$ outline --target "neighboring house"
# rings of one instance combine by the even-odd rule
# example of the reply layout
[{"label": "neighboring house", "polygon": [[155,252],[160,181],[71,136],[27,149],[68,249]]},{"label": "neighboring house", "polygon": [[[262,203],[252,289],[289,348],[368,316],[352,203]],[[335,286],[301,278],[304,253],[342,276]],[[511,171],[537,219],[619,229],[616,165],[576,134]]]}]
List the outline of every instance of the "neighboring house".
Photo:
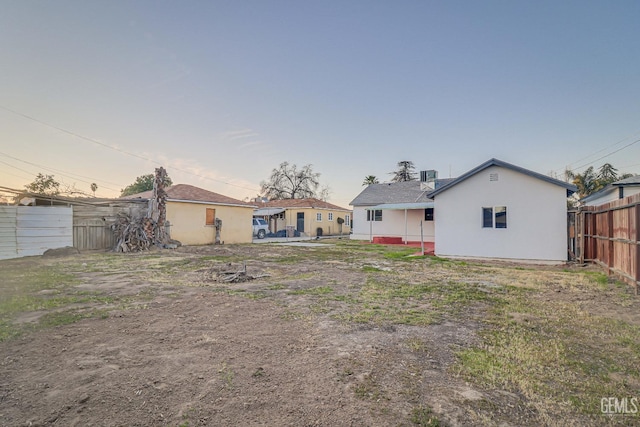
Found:
[{"label": "neighboring house", "polygon": [[[351,238],[358,240],[380,240],[396,238],[406,242],[421,241],[430,242],[435,241],[434,220],[434,202],[427,197],[429,193],[452,180],[449,179],[440,180],[434,179],[428,181],[426,179],[419,181],[412,181],[376,184],[370,184],[349,204],[353,206],[353,232]],[[422,222],[422,234],[420,227]]]},{"label": "neighboring house", "polygon": [[429,194],[434,201],[436,210],[435,239],[435,255],[446,257],[495,258],[560,263],[568,260],[567,215],[567,198],[578,189],[574,185],[495,159],[491,159]]},{"label": "neighboring house", "polygon": [[[169,187],[165,190],[167,194],[167,219],[170,223],[170,230],[171,238],[177,240],[186,245],[197,245],[214,244],[216,235],[215,221],[218,217],[222,222],[220,240],[225,243],[252,243],[252,216],[255,205],[251,204],[200,188],[184,184],[178,184]],[[124,197],[124,199],[147,199],[152,197],[152,191],[144,192]]]},{"label": "neighboring house", "polygon": [[[315,198],[306,198],[304,199],[282,199],[256,203],[260,207],[254,212],[254,216],[261,217],[268,221],[271,233],[275,233],[281,230],[286,230],[287,226],[293,227],[302,234],[311,237],[331,235],[348,235],[351,230],[352,211]],[[339,223],[339,217],[344,223]]]},{"label": "neighboring house", "polygon": [[588,206],[596,206],[633,195],[640,193],[640,175],[636,175],[622,180],[620,180],[606,186],[600,190],[588,196],[581,199],[580,204]]}]

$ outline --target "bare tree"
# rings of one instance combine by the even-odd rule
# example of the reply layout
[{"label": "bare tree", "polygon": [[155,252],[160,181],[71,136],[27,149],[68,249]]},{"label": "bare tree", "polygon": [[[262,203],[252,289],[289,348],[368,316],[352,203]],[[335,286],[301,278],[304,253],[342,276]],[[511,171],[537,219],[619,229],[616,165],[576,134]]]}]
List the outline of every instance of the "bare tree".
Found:
[{"label": "bare tree", "polygon": [[308,164],[299,169],[295,164],[291,165],[287,162],[283,162],[277,169],[273,169],[268,181],[261,182],[261,190],[262,194],[270,199],[288,199],[316,197],[319,184],[318,180],[320,173],[313,172],[312,165]]},{"label": "bare tree", "polygon": [[417,179],[416,173],[414,171],[415,167],[412,161],[401,161],[397,163],[398,170],[390,173],[393,175],[392,182],[396,182],[413,181]]},{"label": "bare tree", "polygon": [[331,194],[331,190],[330,187],[325,185],[320,190],[317,195],[317,198],[326,202],[329,198]]}]

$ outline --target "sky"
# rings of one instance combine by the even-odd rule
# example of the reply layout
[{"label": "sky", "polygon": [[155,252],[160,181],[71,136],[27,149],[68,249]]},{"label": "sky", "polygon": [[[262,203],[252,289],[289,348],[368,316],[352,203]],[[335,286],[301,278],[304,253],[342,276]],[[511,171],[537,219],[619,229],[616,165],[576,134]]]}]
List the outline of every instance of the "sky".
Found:
[{"label": "sky", "polygon": [[492,1],[324,0],[320,1],[240,0],[223,1],[61,0],[2,0],[0,19],[0,186],[21,189],[40,173],[53,175],[65,185],[89,192],[92,181],[98,185],[97,197],[115,197],[138,177],[164,165],[174,183],[190,184],[242,200],[259,195],[261,183],[284,161],[301,166],[310,164],[330,192],[329,201],[345,208],[360,193],[365,176],[374,175],[382,182],[390,180],[399,160],[412,160],[417,170],[437,169],[440,178],[455,177],[494,157],[540,173],[562,175],[567,166],[577,172],[609,162],[623,172],[640,173],[640,3],[636,1]]}]

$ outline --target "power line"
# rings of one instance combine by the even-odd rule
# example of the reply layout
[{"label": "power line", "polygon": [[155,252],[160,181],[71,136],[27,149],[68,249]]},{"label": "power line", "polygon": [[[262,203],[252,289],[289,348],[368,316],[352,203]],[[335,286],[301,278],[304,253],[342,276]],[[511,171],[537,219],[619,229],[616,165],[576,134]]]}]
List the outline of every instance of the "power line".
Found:
[{"label": "power line", "polygon": [[[639,132],[637,132],[616,142],[592,153],[573,162],[568,164],[567,168],[573,164],[577,163],[589,158],[602,152],[612,147],[614,147],[636,136]],[[583,167],[589,165],[610,155],[614,154],[619,151],[627,147],[636,143],[636,141],[628,145],[612,152],[604,156],[584,164],[580,166],[572,169],[577,170]],[[555,172],[561,172],[563,169],[559,169]]]},{"label": "power line", "polygon": [[[146,161],[153,163],[159,166],[163,166],[163,165],[151,159],[110,145],[99,141],[89,137],[84,136],[74,132],[48,123],[23,113],[14,110],[4,106],[0,105],[0,108],[14,114],[64,133],[68,134],[81,140],[87,141],[118,152]],[[250,188],[209,177],[176,167],[171,166],[171,169],[186,173],[201,178],[247,190],[256,191],[256,188]]]},{"label": "power line", "polygon": [[582,169],[581,168],[594,163],[605,158],[610,156],[639,142],[640,142],[640,138],[622,147],[592,161],[577,167],[576,170]]},{"label": "power line", "polygon": [[[7,157],[20,162],[46,170],[52,171],[57,173],[68,178],[80,181],[86,183],[90,184],[94,182],[106,183],[111,184],[118,186],[120,185],[118,184],[100,180],[96,180],[91,177],[86,176],[69,172],[65,172],[58,169],[48,167],[17,158],[12,156],[5,153],[0,152],[0,155]],[[121,191],[116,189],[105,186],[102,187],[105,189],[116,191]],[[77,177],[87,178],[93,181],[86,181],[79,178],[75,178],[73,175]]]}]

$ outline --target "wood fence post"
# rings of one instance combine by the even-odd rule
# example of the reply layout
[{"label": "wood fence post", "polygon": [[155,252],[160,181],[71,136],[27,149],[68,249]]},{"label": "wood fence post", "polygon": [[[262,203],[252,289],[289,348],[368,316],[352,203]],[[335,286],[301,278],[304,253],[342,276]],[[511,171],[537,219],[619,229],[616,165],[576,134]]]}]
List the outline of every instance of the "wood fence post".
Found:
[{"label": "wood fence post", "polygon": [[607,246],[607,253],[608,251],[607,257],[608,275],[610,275],[612,267],[614,267],[614,262],[615,258],[614,253],[614,243],[613,239],[614,235],[613,216],[613,210],[607,210],[607,239],[608,237]]},{"label": "wood fence post", "polygon": [[635,293],[637,296],[639,292],[640,278],[640,205],[636,204],[633,208],[635,212],[635,234],[634,238],[635,242],[635,245],[633,245],[635,252]]}]

